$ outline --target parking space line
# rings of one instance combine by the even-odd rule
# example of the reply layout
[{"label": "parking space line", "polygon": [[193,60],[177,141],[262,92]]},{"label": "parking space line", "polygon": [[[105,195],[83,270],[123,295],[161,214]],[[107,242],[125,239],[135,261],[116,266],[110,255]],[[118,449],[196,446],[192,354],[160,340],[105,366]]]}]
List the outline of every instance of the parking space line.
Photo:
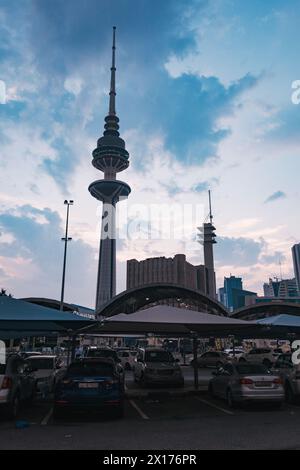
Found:
[{"label": "parking space line", "polygon": [[134,400],[130,399],[129,402],[132,406],[144,420],[148,420],[150,419],[140,408],[135,402]]},{"label": "parking space line", "polygon": [[223,413],[231,415],[235,415],[234,414],[233,412],[219,406],[204,399],[197,396],[195,396],[195,400],[196,399],[201,402],[211,407],[223,412]]},{"label": "parking space line", "polygon": [[41,423],[42,427],[43,426],[47,425],[51,417],[53,412],[53,408],[51,407],[50,409],[42,420]]}]

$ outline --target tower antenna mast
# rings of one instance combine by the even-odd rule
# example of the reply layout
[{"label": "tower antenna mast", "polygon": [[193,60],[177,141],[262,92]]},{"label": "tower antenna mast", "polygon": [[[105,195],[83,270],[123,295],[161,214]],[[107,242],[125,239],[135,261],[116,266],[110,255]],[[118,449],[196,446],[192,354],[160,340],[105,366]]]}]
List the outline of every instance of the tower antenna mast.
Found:
[{"label": "tower antenna mast", "polygon": [[211,198],[211,190],[208,190],[209,200],[209,214],[210,222],[212,225],[213,217],[212,213]]}]

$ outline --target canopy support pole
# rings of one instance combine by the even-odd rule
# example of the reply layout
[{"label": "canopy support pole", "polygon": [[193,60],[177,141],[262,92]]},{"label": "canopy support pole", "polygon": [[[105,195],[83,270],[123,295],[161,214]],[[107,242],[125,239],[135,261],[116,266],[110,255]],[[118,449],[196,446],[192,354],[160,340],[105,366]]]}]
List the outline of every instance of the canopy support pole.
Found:
[{"label": "canopy support pole", "polygon": [[198,347],[198,339],[197,334],[194,333],[193,336],[193,358],[194,376],[194,386],[195,390],[198,390],[199,386],[198,361],[198,357],[197,353]]}]

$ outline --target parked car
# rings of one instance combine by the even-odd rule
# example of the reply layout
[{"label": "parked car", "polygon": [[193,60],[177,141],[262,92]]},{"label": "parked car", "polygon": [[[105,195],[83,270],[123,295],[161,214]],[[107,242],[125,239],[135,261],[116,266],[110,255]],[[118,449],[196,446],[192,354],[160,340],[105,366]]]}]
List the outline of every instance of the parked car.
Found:
[{"label": "parked car", "polygon": [[300,365],[293,364],[291,357],[291,353],[287,353],[285,354],[281,354],[274,365],[274,371],[279,374],[283,378],[284,384],[285,393],[286,401],[291,403],[300,398]]},{"label": "parked car", "polygon": [[12,354],[7,357],[6,364],[0,364],[0,413],[3,412],[10,418],[16,418],[18,414],[21,404],[25,402],[29,402],[33,400],[35,395],[35,379],[30,375],[30,371],[27,369],[23,358],[18,354]]},{"label": "parked car", "polygon": [[123,379],[125,378],[124,369],[122,365],[120,357],[118,355],[117,351],[109,347],[90,347],[86,352],[86,356],[84,357],[91,358],[109,358],[114,361],[118,370],[118,371],[121,375]]},{"label": "parked car", "polygon": [[24,351],[20,353],[20,354],[23,359],[25,359],[31,356],[39,356],[43,353],[36,351]]},{"label": "parked car", "polygon": [[[230,358],[225,352],[213,351],[208,351],[198,356],[197,361],[198,368],[199,367],[218,367],[228,362]],[[190,365],[194,367],[194,358],[190,363]]]},{"label": "parked car", "polygon": [[36,390],[38,394],[45,396],[52,392],[54,389],[55,384],[61,368],[61,361],[58,360],[57,356],[51,355],[39,355],[37,356],[32,356],[28,357],[25,361],[30,371],[36,382]]},{"label": "parked car", "polygon": [[56,383],[54,398],[54,418],[60,418],[67,411],[89,410],[92,412],[103,410],[109,410],[111,414],[116,417],[122,417],[124,412],[124,383],[116,364],[112,359],[96,358],[84,358],[75,361],[67,368],[63,377]]},{"label": "parked car", "polygon": [[121,361],[121,363],[124,369],[127,370],[132,370],[135,363],[137,352],[129,349],[125,349],[123,350],[118,350],[117,354]]},{"label": "parked car", "polygon": [[217,396],[227,400],[228,407],[234,407],[236,404],[244,402],[267,402],[272,403],[276,406],[280,407],[285,397],[283,382],[282,378],[278,374],[272,373],[262,364],[252,363],[226,364],[213,373],[214,377],[209,381],[209,392],[211,396]]},{"label": "parked car", "polygon": [[263,364],[267,367],[271,367],[275,362],[277,357],[273,350],[269,348],[253,348],[253,349],[248,352],[249,353],[245,353],[239,358],[239,362],[244,362],[248,361],[254,363],[259,363]]},{"label": "parked car", "polygon": [[96,358],[110,358],[116,362],[116,363],[120,363],[120,359],[118,356],[117,352],[113,349],[109,347],[89,347],[86,352],[85,357]]},{"label": "parked car", "polygon": [[226,354],[232,358],[236,358],[237,360],[244,355],[245,351],[243,349],[239,348],[227,348],[229,349],[225,349],[224,352]]},{"label": "parked car", "polygon": [[182,387],[184,386],[184,378],[180,367],[177,360],[175,360],[172,354],[163,348],[144,348],[146,349],[139,349],[134,367],[134,379],[142,385],[166,385]]}]

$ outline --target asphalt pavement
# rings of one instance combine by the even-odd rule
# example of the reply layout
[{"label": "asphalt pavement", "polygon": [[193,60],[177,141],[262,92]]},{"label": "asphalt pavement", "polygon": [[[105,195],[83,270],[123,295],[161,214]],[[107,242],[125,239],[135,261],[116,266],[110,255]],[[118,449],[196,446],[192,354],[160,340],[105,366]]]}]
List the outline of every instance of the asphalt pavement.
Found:
[{"label": "asphalt pavement", "polygon": [[[54,421],[52,413],[52,400],[41,401],[22,409],[17,422],[0,420],[0,449],[101,449],[110,450],[119,449],[123,450],[136,449],[186,450],[203,449],[300,449],[300,405],[285,405],[278,411],[264,405],[239,408],[232,410],[221,400],[210,398],[205,391],[197,395],[192,394],[181,397],[171,395],[130,397],[126,399],[124,418],[116,420],[103,415],[87,414],[78,414],[69,416],[62,421]],[[28,427],[16,428],[22,424]]]}]

